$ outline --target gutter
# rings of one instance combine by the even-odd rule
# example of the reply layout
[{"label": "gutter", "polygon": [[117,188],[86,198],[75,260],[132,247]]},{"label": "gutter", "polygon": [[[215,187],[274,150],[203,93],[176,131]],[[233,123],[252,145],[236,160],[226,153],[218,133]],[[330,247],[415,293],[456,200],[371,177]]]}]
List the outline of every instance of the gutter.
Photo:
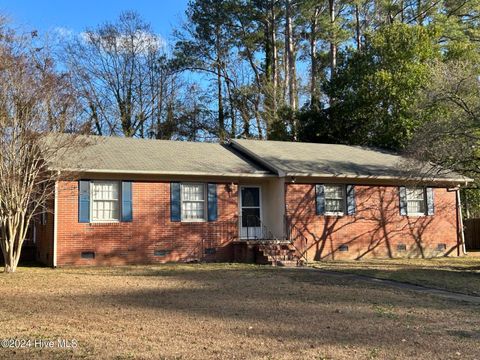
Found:
[{"label": "gutter", "polygon": [[242,177],[247,178],[251,177],[255,178],[270,177],[275,177],[275,175],[267,173],[217,173],[197,172],[179,171],[175,172],[169,171],[153,171],[133,170],[111,169],[79,169],[66,168],[62,169],[56,169],[57,171],[61,171],[79,173],[94,173],[117,174],[124,174],[147,175],[156,175],[179,176],[194,176],[217,177]]},{"label": "gutter", "polygon": [[57,266],[57,245],[58,223],[58,181],[55,182],[54,197],[54,223],[53,244],[53,251],[52,249],[53,255],[53,267],[56,268]]},{"label": "gutter", "polygon": [[385,175],[381,176],[369,175],[356,175],[342,174],[320,173],[298,173],[290,172],[285,174],[286,177],[326,178],[347,179],[356,179],[379,180],[386,180],[401,181],[412,182],[416,181],[425,182],[444,183],[442,184],[453,183],[457,185],[462,183],[467,184],[475,180],[468,178],[435,178],[407,177],[402,177]]},{"label": "gutter", "polygon": [[465,255],[467,254],[465,241],[464,228],[462,212],[461,204],[460,189],[456,189],[456,197],[458,209],[459,223],[459,230],[463,253]]}]

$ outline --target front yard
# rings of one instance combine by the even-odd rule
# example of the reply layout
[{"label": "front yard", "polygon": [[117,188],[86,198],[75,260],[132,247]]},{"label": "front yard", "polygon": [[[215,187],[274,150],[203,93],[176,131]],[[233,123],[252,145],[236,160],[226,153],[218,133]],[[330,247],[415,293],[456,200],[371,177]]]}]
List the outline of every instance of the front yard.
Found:
[{"label": "front yard", "polygon": [[472,295],[476,295],[480,296],[480,256],[475,257],[470,255],[465,257],[454,257],[448,258],[444,257],[429,259],[399,259],[377,260],[345,261],[327,261],[315,263],[313,266],[317,268],[369,276],[377,278],[393,280],[442,289]]},{"label": "front yard", "polygon": [[472,359],[480,357],[480,310],[475,306],[411,292],[326,275],[310,269],[284,269],[261,266],[216,264],[212,265],[177,265],[106,268],[75,268],[65,269],[21,268],[13,275],[0,274],[0,338],[57,340],[74,338],[79,344],[75,349],[46,348],[0,349],[0,358],[31,358],[133,359],[137,358],[158,359],[251,358],[274,359]]}]

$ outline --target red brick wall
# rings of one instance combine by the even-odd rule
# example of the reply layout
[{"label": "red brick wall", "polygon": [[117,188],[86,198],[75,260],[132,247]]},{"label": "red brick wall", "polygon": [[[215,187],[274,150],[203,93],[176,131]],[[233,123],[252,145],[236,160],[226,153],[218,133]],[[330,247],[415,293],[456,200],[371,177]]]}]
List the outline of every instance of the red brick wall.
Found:
[{"label": "red brick wall", "polygon": [[[132,186],[133,222],[127,222],[103,224],[87,224],[78,222],[78,182],[59,182],[58,211],[57,258],[57,265],[94,265],[154,263],[172,261],[186,261],[199,260],[224,261],[232,259],[231,241],[237,234],[237,185],[218,184],[218,220],[214,222],[183,223],[170,221],[170,182],[160,182],[134,181]],[[81,259],[81,252],[95,252],[95,259]],[[165,256],[154,256],[155,250],[166,250],[170,252]],[[216,254],[204,255],[204,248],[216,248]]]},{"label": "red brick wall", "polygon": [[[57,265],[94,265],[154,263],[172,261],[208,260],[213,261],[229,261],[233,259],[231,242],[238,234],[237,214],[238,210],[238,185],[218,184],[218,220],[214,222],[184,223],[170,221],[170,182],[134,181],[133,186],[133,223],[90,224],[78,223],[78,182],[59,182],[58,210]],[[393,186],[355,186],[357,210],[354,216],[320,216],[315,214],[315,184],[286,184],[287,219],[294,225],[295,244],[300,251],[305,251],[309,260],[334,259],[356,259],[372,257],[427,257],[445,255],[458,255],[455,194],[442,188],[434,189],[435,216],[408,217],[399,215],[398,188]],[[51,266],[53,235],[53,214],[49,214],[48,223],[38,235],[38,259]],[[95,252],[95,259],[81,259],[81,252]],[[168,250],[167,256],[154,256],[155,250]],[[205,248],[216,248],[216,254],[205,254]],[[342,253],[338,248],[344,244],[348,245],[348,251]],[[438,244],[446,244],[446,251],[437,251]],[[406,251],[400,251],[396,248],[400,244],[406,245]]]},{"label": "red brick wall", "polygon": [[[428,257],[444,255],[457,255],[457,238],[455,193],[442,188],[434,188],[435,215],[431,216],[400,216],[399,209],[398,187],[390,186],[355,186],[357,211],[354,216],[316,216],[315,203],[315,184],[286,184],[287,220],[294,225],[295,244],[302,252],[306,252],[309,260],[334,259],[358,259],[372,257]],[[397,251],[398,244],[406,244],[406,251]],[[437,251],[438,244],[446,244],[446,251]],[[342,244],[348,245],[348,251],[338,251]]]}]

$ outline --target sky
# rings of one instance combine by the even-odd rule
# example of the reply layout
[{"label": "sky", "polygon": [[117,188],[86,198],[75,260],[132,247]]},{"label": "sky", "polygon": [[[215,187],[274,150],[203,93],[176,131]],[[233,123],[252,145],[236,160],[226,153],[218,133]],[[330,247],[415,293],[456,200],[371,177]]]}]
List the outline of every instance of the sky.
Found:
[{"label": "sky", "polygon": [[144,20],[152,25],[154,31],[165,39],[169,38],[173,28],[181,23],[188,1],[186,0],[101,0],[0,0],[0,13],[6,14],[13,24],[27,30],[37,30],[41,32],[49,32],[62,30],[79,33],[90,27],[94,27],[107,21],[114,21],[122,11],[133,10],[139,13]]}]

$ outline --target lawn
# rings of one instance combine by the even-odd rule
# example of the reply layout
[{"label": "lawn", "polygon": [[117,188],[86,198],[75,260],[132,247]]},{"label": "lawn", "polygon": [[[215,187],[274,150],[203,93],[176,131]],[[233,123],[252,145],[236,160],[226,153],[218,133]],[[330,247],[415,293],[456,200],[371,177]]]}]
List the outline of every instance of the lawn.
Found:
[{"label": "lawn", "polygon": [[13,275],[0,274],[0,338],[56,340],[60,338],[77,340],[78,345],[75,349],[43,348],[0,349],[0,358],[115,359],[246,359],[471,359],[480,358],[480,310],[475,306],[402,290],[326,275],[310,269],[285,269],[262,266],[217,264],[213,265],[177,265],[104,268],[71,268],[65,269],[21,268]]},{"label": "lawn", "polygon": [[314,267],[329,270],[338,271],[404,282],[473,295],[480,295],[480,257],[474,257],[469,256],[460,258],[453,257],[449,258],[445,257],[430,259],[399,259],[377,260],[343,261],[326,261],[313,264]]}]

